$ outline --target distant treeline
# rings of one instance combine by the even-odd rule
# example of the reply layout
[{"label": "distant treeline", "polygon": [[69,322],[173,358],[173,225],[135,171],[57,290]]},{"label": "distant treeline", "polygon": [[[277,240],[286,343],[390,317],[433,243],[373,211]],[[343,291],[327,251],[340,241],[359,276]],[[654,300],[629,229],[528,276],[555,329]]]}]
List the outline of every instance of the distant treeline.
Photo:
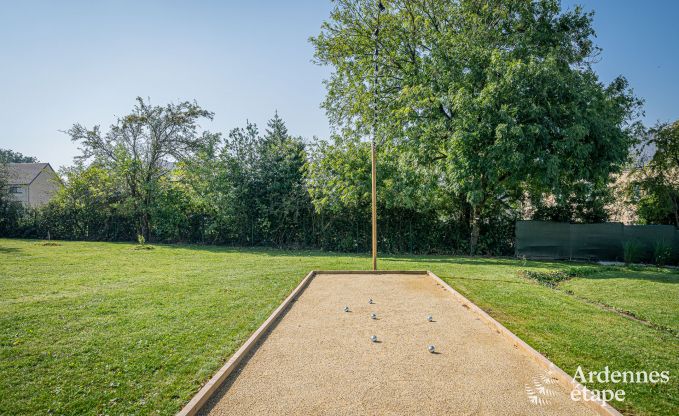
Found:
[{"label": "distant treeline", "polygon": [[[334,136],[332,142],[308,140],[290,135],[283,120],[276,113],[262,133],[253,123],[230,131],[226,136],[198,130],[197,121],[213,115],[191,102],[154,107],[140,99],[131,114],[121,118],[103,134],[98,126],[89,130],[76,123],[68,132],[83,150],[75,165],[61,170],[64,186],[46,206],[30,210],[10,201],[6,192],[0,192],[0,237],[47,238],[73,240],[167,242],[296,248],[315,248],[334,251],[365,252],[370,251],[370,146],[367,142]],[[515,220],[526,217],[528,203],[532,219],[583,222],[602,222],[608,220],[606,206],[613,198],[608,187],[578,182],[564,199],[520,198],[501,200],[491,205],[480,222],[479,238],[475,250],[470,248],[473,208],[467,197],[448,182],[440,164],[421,162],[401,147],[387,144],[378,147],[378,242],[381,253],[433,253],[513,255]],[[0,189],[4,187],[2,161],[36,161],[11,151],[0,162]],[[658,220],[671,219],[664,210]]]},{"label": "distant treeline", "polygon": [[[578,8],[562,10],[559,0],[491,2],[492,7],[473,1],[394,2],[377,14],[372,2],[339,0],[317,35],[311,38],[315,63],[331,68],[322,105],[334,134],[328,142],[291,137],[279,116],[275,116],[262,134],[251,123],[222,135],[200,130],[199,122],[214,115],[192,102],[154,106],[140,99],[134,109],[105,131],[76,124],[67,132],[83,151],[80,163],[62,172],[67,187],[46,207],[26,212],[0,200],[0,235],[102,240],[134,240],[316,248],[347,251],[368,251],[370,238],[370,148],[365,139],[375,139],[378,151],[378,245],[382,252],[513,254],[513,224],[517,218],[589,223],[607,221],[610,203],[623,201],[622,212],[631,204],[639,222],[679,225],[679,123],[662,124],[648,131],[641,122],[642,104],[623,75],[603,83],[592,67],[601,52],[596,45],[592,14]],[[656,151],[650,159],[630,172],[631,150],[649,143]],[[611,180],[620,178],[621,188],[611,193]]]},{"label": "distant treeline", "polygon": [[[132,114],[122,118],[105,134],[76,125],[68,133],[83,146],[83,159],[60,172],[65,185],[49,204],[38,209],[27,209],[3,199],[0,236],[78,240],[170,242],[299,248],[365,252],[370,248],[370,161],[368,143],[344,143],[308,142],[289,134],[283,120],[276,114],[262,134],[253,123],[232,130],[225,136],[195,132],[195,120],[212,116],[191,103],[152,108],[141,100]],[[379,249],[384,252],[441,253],[467,253],[470,209],[461,199],[445,198],[443,191],[430,180],[420,180],[423,172],[398,164],[397,159],[381,151],[379,163]],[[514,213],[506,212],[484,225],[480,246],[480,252],[498,254],[512,253]]]}]

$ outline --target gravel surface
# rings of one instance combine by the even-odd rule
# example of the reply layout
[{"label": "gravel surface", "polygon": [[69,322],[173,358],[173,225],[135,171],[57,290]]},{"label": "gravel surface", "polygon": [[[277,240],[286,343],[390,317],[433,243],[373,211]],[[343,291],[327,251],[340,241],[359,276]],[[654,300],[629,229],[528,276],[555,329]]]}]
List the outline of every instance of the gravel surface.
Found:
[{"label": "gravel surface", "polygon": [[[461,302],[427,276],[398,274],[380,275],[320,274],[315,277],[299,298],[241,366],[227,380],[201,412],[212,415],[473,415],[482,414],[505,415],[594,415],[583,403],[570,401],[569,393],[556,382],[553,375],[545,371],[494,330],[487,326]],[[435,354],[428,351],[428,345],[435,345]],[[371,335],[376,335],[379,342],[371,342]],[[371,313],[377,313],[377,319],[371,319]],[[350,312],[343,311],[345,305],[350,307]],[[431,313],[434,322],[426,321]]]}]

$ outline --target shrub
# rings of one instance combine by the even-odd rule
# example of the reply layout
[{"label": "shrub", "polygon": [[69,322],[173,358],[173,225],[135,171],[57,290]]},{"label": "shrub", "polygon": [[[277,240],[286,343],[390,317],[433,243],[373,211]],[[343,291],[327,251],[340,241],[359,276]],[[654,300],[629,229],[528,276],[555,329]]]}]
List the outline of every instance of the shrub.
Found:
[{"label": "shrub", "polygon": [[638,242],[633,240],[630,240],[623,243],[623,251],[624,261],[627,265],[638,262],[640,258],[641,254],[641,246]]},{"label": "shrub", "polygon": [[654,250],[654,254],[653,258],[656,265],[660,267],[665,266],[671,258],[672,251],[672,247],[663,241],[658,241],[655,245]]}]

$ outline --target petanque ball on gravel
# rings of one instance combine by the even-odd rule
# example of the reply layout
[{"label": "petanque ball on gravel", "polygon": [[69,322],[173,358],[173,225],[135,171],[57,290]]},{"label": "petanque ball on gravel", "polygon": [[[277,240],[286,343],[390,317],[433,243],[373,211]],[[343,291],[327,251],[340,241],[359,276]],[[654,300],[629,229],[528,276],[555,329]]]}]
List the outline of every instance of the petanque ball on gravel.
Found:
[{"label": "petanque ball on gravel", "polygon": [[377,319],[377,317],[376,313],[371,313],[371,319],[373,319],[373,320]]},{"label": "petanque ball on gravel", "polygon": [[345,311],[343,312],[349,312],[349,307],[347,306],[345,306],[343,310]]},{"label": "petanque ball on gravel", "polygon": [[370,339],[371,339],[372,342],[377,342],[377,337],[376,335],[372,335]]},{"label": "petanque ball on gravel", "polygon": [[368,302],[369,304],[373,304],[374,303],[372,298],[370,298]]},{"label": "petanque ball on gravel", "polygon": [[428,346],[428,350],[430,353],[434,353],[435,351],[435,347],[434,345],[430,345]]},{"label": "petanque ball on gravel", "polygon": [[427,317],[427,321],[429,322],[433,322],[433,317],[432,315],[428,315]]}]

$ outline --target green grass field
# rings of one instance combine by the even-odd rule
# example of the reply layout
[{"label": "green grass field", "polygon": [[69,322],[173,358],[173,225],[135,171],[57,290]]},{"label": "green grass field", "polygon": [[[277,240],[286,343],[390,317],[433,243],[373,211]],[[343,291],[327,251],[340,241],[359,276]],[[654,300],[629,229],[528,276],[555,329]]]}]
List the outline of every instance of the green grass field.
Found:
[{"label": "green grass field", "polygon": [[[137,250],[134,244],[66,242],[47,247],[40,241],[0,240],[0,414],[172,414],[177,412],[263,321],[311,269],[369,269],[369,257],[316,252],[242,249],[194,246],[156,246],[151,250]],[[432,270],[571,375],[580,364],[586,372],[602,370],[606,367],[621,370],[671,371],[668,384],[625,384],[626,401],[612,404],[624,413],[669,415],[679,412],[679,339],[675,331],[679,321],[679,277],[675,271],[586,266],[589,272],[551,288],[517,275],[517,270],[556,270],[573,266],[556,262],[525,262],[507,259],[402,256],[381,259],[381,269]],[[629,318],[611,308],[630,313],[656,327]],[[606,388],[606,384],[587,387]]]},{"label": "green grass field", "polygon": [[571,291],[576,295],[620,310],[658,326],[667,328],[679,335],[679,271],[675,270],[644,267],[638,267],[633,269],[603,268],[600,272],[585,276],[572,279],[559,285],[560,288]]}]

